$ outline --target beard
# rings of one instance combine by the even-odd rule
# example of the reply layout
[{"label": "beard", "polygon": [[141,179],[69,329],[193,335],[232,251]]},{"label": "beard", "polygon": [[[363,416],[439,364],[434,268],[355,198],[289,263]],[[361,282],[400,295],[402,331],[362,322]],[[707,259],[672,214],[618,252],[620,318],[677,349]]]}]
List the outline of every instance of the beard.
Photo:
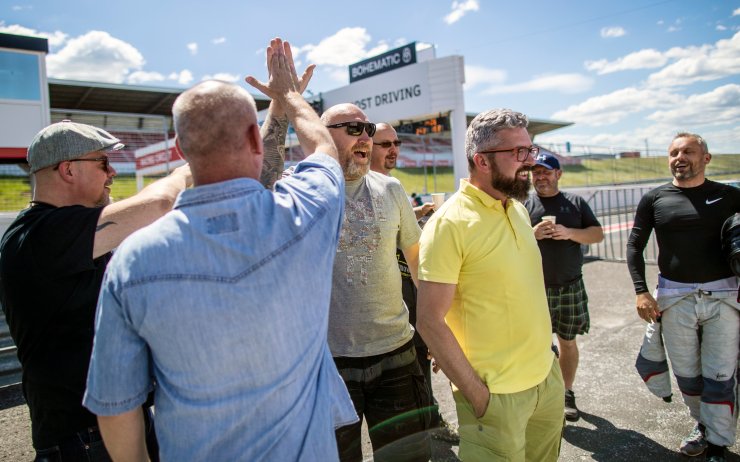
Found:
[{"label": "beard", "polygon": [[386,160],[384,165],[385,169],[390,170],[396,168],[397,162],[394,160]]},{"label": "beard", "polygon": [[524,166],[516,171],[514,178],[508,178],[504,176],[496,169],[492,172],[491,184],[493,188],[501,192],[506,196],[523,202],[527,197],[532,184],[530,176],[528,175],[526,180],[519,179],[519,173],[523,171],[531,171],[529,167]]},{"label": "beard", "polygon": [[355,180],[360,178],[364,176],[369,172],[370,166],[369,162],[363,165],[356,163],[354,156],[350,155],[352,156],[348,157],[343,168],[344,176],[346,180]]},{"label": "beard", "polygon": [[687,180],[692,178],[696,176],[697,172],[694,170],[694,166],[691,164],[687,164],[686,168],[682,172],[677,171],[674,167],[671,167],[671,172],[673,177],[678,180]]}]

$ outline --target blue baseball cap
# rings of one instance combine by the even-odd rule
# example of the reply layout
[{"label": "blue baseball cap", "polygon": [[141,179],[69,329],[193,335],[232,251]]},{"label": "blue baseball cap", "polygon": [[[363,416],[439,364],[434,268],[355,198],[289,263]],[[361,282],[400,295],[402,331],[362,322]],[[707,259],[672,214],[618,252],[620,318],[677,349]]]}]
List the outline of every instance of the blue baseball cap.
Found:
[{"label": "blue baseball cap", "polygon": [[560,164],[557,158],[552,154],[540,151],[540,153],[535,157],[536,164],[544,167],[549,170],[556,169],[560,170]]}]

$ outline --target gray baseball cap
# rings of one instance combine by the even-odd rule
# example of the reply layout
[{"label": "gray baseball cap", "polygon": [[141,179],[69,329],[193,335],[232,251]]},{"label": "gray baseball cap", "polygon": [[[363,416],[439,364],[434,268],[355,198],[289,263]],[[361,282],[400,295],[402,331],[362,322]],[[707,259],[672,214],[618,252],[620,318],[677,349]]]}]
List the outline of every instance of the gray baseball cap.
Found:
[{"label": "gray baseball cap", "polygon": [[50,125],[40,131],[33,139],[28,149],[27,160],[30,166],[30,172],[34,173],[44,168],[66,161],[79,158],[90,152],[106,150],[118,150],[124,147],[120,140],[104,130],[90,125],[72,122],[68,120],[63,121]]}]

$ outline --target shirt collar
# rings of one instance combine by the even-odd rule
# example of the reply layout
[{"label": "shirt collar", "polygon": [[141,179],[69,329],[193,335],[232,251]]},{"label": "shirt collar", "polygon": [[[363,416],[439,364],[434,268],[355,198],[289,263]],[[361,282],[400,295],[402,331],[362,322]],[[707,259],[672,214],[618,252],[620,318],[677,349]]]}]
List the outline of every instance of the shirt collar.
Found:
[{"label": "shirt collar", "polygon": [[[471,184],[468,179],[460,179],[460,191],[461,193],[481,202],[486,208],[505,210],[501,200],[496,199],[477,187]],[[509,207],[513,199],[509,198],[507,201],[507,208]]]}]

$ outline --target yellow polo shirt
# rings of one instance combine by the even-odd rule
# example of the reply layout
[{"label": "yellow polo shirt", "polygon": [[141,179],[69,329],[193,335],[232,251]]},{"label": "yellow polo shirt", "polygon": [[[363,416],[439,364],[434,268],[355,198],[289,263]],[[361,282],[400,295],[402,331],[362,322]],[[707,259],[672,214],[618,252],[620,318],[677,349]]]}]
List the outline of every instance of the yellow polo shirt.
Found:
[{"label": "yellow polo shirt", "polygon": [[551,324],[545,291],[540,253],[525,206],[514,200],[508,200],[505,209],[503,203],[462,179],[460,189],[433,215],[424,228],[420,242],[419,276],[422,280],[456,285],[454,299],[445,319],[474,369],[487,385],[491,393],[512,393],[522,391],[541,383],[548,375],[553,363]]}]

